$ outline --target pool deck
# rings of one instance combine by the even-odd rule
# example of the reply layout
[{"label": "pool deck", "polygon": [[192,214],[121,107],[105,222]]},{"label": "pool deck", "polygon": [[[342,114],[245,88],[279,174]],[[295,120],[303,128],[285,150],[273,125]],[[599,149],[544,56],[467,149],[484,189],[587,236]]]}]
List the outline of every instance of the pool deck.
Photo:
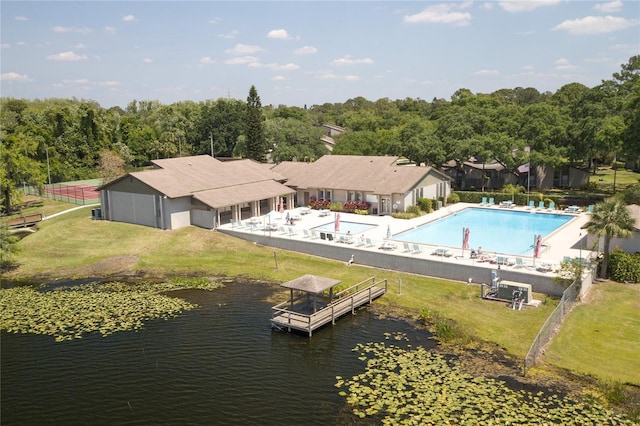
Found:
[{"label": "pool deck", "polygon": [[531,284],[535,292],[559,295],[563,290],[553,282],[554,272],[565,257],[578,258],[587,258],[595,254],[586,249],[587,243],[580,248],[581,235],[586,240],[586,232],[580,228],[591,218],[588,213],[564,213],[558,209],[552,212],[516,206],[508,209],[514,211],[525,211],[534,214],[565,214],[574,218],[543,239],[543,249],[540,257],[535,259],[531,256],[516,256],[505,253],[485,253],[488,259],[504,261],[505,265],[470,258],[470,250],[462,250],[461,241],[452,242],[451,246],[443,247],[421,244],[406,246],[401,242],[386,239],[388,227],[392,236],[469,207],[480,207],[490,209],[501,209],[500,205],[488,206],[458,202],[421,217],[408,220],[396,219],[391,216],[358,215],[340,212],[340,221],[364,223],[377,227],[349,236],[343,233],[328,232],[333,235],[333,240],[321,239],[318,231],[312,234],[311,229],[332,222],[336,214],[300,208],[288,211],[292,217],[298,218],[293,226],[285,224],[283,219],[263,216],[244,221],[240,224],[225,224],[217,230],[260,244],[348,262],[352,255],[356,264],[467,282],[470,278],[473,283],[489,283],[491,270],[498,270],[500,279]]}]

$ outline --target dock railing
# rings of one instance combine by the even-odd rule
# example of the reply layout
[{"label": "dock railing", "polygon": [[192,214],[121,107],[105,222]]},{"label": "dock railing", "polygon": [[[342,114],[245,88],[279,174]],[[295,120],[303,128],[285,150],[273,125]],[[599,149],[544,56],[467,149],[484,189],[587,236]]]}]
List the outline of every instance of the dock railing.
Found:
[{"label": "dock railing", "polygon": [[335,294],[334,295],[332,301],[322,308],[311,314],[307,314],[289,309],[290,301],[283,302],[273,307],[272,308],[272,326],[279,328],[285,328],[289,330],[297,330],[306,332],[311,336],[314,330],[330,322],[334,325],[336,319],[350,311],[354,315],[356,308],[365,304],[370,304],[373,300],[387,292],[388,284],[387,278],[377,282],[374,276]]}]

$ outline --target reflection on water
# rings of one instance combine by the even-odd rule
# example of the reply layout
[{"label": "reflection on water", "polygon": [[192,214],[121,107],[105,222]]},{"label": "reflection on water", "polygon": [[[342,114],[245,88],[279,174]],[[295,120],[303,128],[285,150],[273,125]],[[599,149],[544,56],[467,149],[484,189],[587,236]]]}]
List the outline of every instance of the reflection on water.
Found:
[{"label": "reflection on water", "polygon": [[132,425],[189,424],[283,424],[342,424],[351,420],[344,410],[344,399],[338,396],[334,384],[336,375],[351,376],[365,369],[352,350],[357,342],[383,341],[385,332],[407,332],[413,345],[430,345],[427,334],[414,331],[404,322],[378,319],[367,309],[359,310],[356,316],[345,316],[334,326],[317,331],[311,339],[304,335],[272,331],[270,327],[270,304],[263,301],[273,290],[268,286],[238,283],[213,292],[187,290],[176,293],[201,307],[174,319],[153,321],[137,332],[122,332],[103,338],[96,334],[74,341],[57,343],[49,336],[2,334],[2,357],[1,415],[3,425],[120,424]]}]

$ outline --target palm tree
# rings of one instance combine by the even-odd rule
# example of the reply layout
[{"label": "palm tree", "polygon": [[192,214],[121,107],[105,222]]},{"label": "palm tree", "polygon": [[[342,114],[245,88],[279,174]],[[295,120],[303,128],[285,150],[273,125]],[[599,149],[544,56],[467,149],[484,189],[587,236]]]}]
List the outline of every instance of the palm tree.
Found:
[{"label": "palm tree", "polygon": [[634,227],[634,221],[631,217],[624,202],[618,199],[610,198],[601,203],[595,205],[590,221],[584,225],[588,232],[600,236],[604,236],[603,259],[600,274],[602,278],[607,278],[607,269],[609,258],[610,242],[612,238],[629,238],[632,234]]},{"label": "palm tree", "polygon": [[502,189],[502,192],[511,195],[512,199],[511,201],[514,202],[515,200],[515,195],[517,194],[525,191],[525,188],[521,186],[508,183],[510,184],[506,184]]}]

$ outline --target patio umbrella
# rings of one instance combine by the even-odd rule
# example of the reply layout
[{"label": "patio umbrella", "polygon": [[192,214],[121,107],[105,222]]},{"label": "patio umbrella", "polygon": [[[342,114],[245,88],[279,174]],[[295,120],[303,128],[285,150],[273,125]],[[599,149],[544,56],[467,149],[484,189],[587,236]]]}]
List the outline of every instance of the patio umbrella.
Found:
[{"label": "patio umbrella", "polygon": [[540,257],[541,241],[542,243],[541,235],[537,235],[535,242],[534,249],[534,258],[536,258]]},{"label": "patio umbrella", "polygon": [[468,228],[462,228],[464,229],[463,234],[463,249],[469,249],[469,239],[470,229]]},{"label": "patio umbrella", "polygon": [[335,222],[334,224],[335,228],[335,232],[339,232],[340,228],[340,213],[336,213],[335,218]]},{"label": "patio umbrella", "polygon": [[390,225],[388,225],[387,230],[386,236],[387,238],[391,238],[391,232]]},{"label": "patio umbrella", "polygon": [[280,197],[279,202],[279,212],[280,214],[284,213],[284,208],[283,199],[284,198]]}]

